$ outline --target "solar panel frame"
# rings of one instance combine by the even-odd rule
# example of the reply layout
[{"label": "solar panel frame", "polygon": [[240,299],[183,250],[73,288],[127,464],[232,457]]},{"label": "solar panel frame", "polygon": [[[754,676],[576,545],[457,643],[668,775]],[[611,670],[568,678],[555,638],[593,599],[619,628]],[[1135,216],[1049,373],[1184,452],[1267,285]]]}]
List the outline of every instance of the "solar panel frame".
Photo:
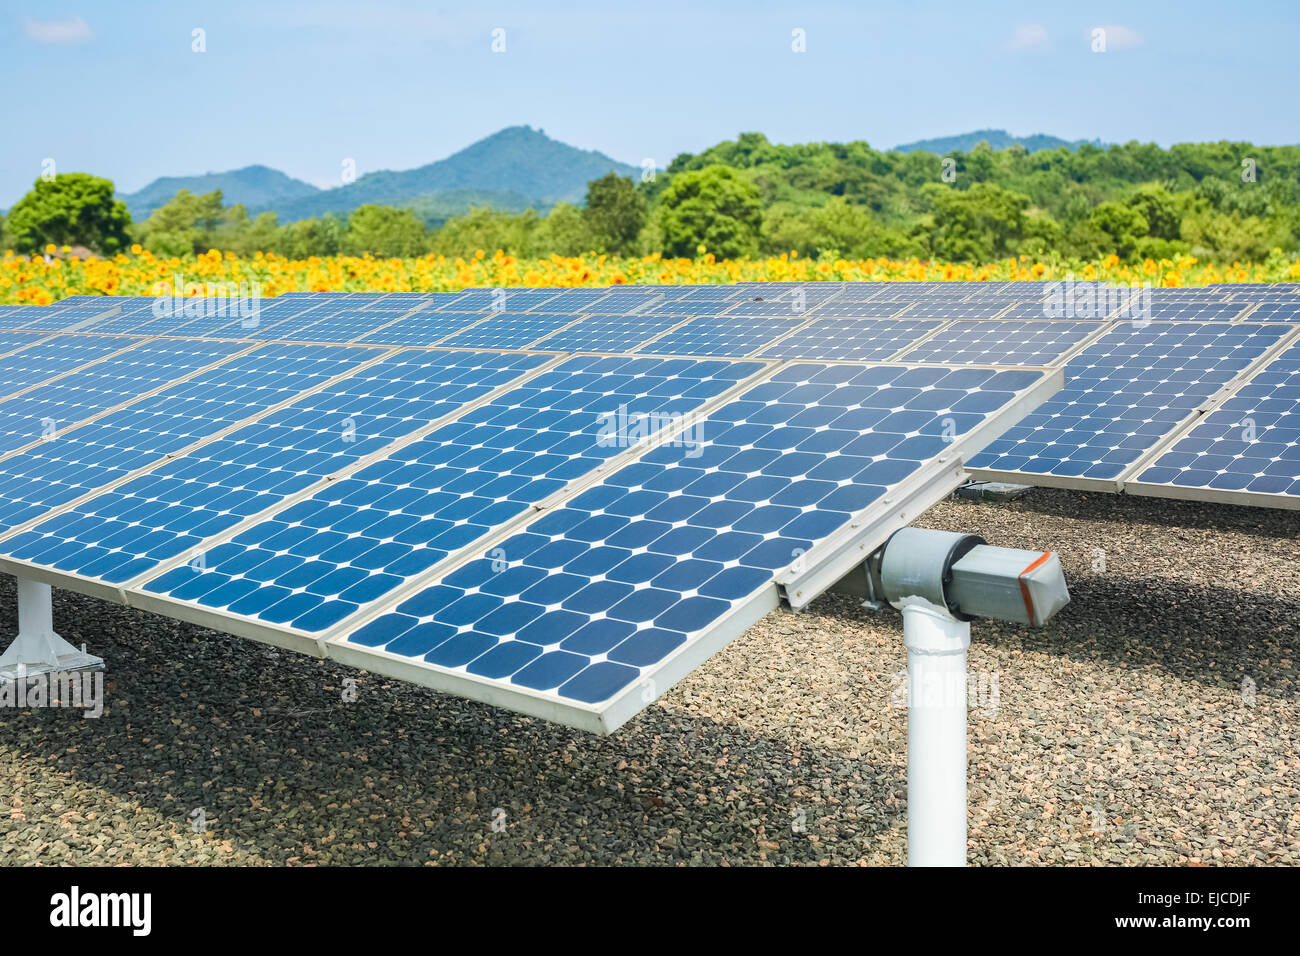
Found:
[{"label": "solar panel frame", "polygon": [[940,320],[875,319],[828,319],[814,317],[811,321],[795,329],[758,353],[758,357],[796,361],[884,362],[893,359],[938,331],[945,324]]},{"label": "solar panel frame", "polygon": [[1288,301],[1277,300],[1257,302],[1251,310],[1238,320],[1244,322],[1295,322],[1300,323],[1300,296]]},{"label": "solar panel frame", "polygon": [[[1017,320],[1001,318],[994,320],[959,320],[944,324],[922,340],[896,356],[897,360],[943,364],[1053,366],[1064,362],[1110,328],[1110,324],[1081,320],[1070,322],[1059,320]],[[1006,357],[1032,345],[1036,347],[1023,361],[1011,362]]]},{"label": "solar panel frame", "polygon": [[[1122,490],[1128,494],[1246,506],[1300,510],[1300,326],[1295,332],[1283,339],[1278,348],[1245,379],[1221,395],[1213,408],[1185,424],[1123,475]],[[1217,458],[1254,458],[1262,460],[1261,456],[1231,455],[1234,446],[1250,447],[1252,442],[1227,438],[1222,432],[1242,429],[1248,419],[1253,430],[1258,424],[1257,418],[1276,418],[1262,429],[1276,428],[1284,433],[1275,444],[1280,445],[1288,432],[1294,434],[1284,447],[1299,450],[1288,452],[1292,474],[1280,476],[1291,482],[1286,491],[1262,491],[1249,487],[1216,487],[1209,482],[1196,484],[1160,478],[1160,471],[1178,467],[1168,459],[1197,454],[1198,444],[1209,443],[1204,452],[1209,457],[1218,444]],[[1259,472],[1235,471],[1229,468],[1226,472],[1258,479],[1265,476]]]},{"label": "solar panel frame", "polygon": [[487,320],[492,313],[439,311],[424,309],[412,312],[372,331],[363,333],[353,340],[353,344],[389,345],[414,348],[434,346],[459,333],[470,329]]},{"label": "solar panel frame", "polygon": [[737,316],[720,316],[693,319],[678,325],[630,354],[681,357],[740,358],[753,356],[803,325],[808,320],[800,318]]},{"label": "solar panel frame", "polygon": [[[1143,447],[1137,434],[1129,433],[1127,448],[1138,451],[1128,462],[1105,462],[1101,456],[1069,458],[1069,450],[1089,447],[1085,442],[1061,445],[1066,450],[1045,458],[1043,449],[1036,452],[992,445],[970,461],[970,472],[978,478],[1040,486],[1116,493],[1123,490],[1124,477],[1198,415],[1198,410],[1228,394],[1271,357],[1295,334],[1294,328],[1280,323],[1249,326],[1217,322],[1193,323],[1163,322],[1139,323],[1117,322],[1071,355],[1065,365],[1066,386],[1062,393],[1012,428],[1024,432],[1017,444],[1056,446],[1059,438],[1074,432],[1081,438],[1089,434],[1070,419],[1103,421],[1117,425],[1126,420],[1119,416],[1143,407],[1131,403],[1121,408],[1120,394],[1128,390],[1123,384],[1099,390],[1100,400],[1087,398],[1095,389],[1089,382],[1114,381],[1122,384],[1121,367],[1130,375],[1129,386],[1141,381],[1143,375],[1156,375],[1155,363],[1173,361],[1169,354],[1181,348],[1177,341],[1169,342],[1163,356],[1155,352],[1152,367],[1115,365],[1115,376],[1091,375],[1093,370],[1106,368],[1105,361],[1112,356],[1137,358],[1143,347],[1139,339],[1138,352],[1127,352],[1131,344],[1125,335],[1140,336],[1149,329],[1170,334],[1227,336],[1258,333],[1262,339],[1256,348],[1243,345],[1240,356],[1219,357],[1215,362],[1229,365],[1219,370],[1205,369],[1197,379],[1180,383],[1179,390],[1161,389],[1165,403],[1154,410],[1168,424]],[[1032,471],[1010,466],[1010,461],[1028,455],[1064,466],[1068,460],[1088,465],[1087,470],[1111,470],[1108,465],[1120,464],[1110,476]],[[1105,450],[1118,456],[1121,450],[1113,441]],[[1049,428],[1050,419],[1061,417],[1066,424]],[[1144,420],[1138,425],[1150,425],[1147,435],[1155,431],[1154,420]],[[1117,408],[1103,413],[1102,407],[1114,404]],[[1074,409],[1076,394],[1084,400]],[[1083,393],[1072,390],[1077,382]],[[1179,373],[1189,366],[1177,366]]]},{"label": "solar panel frame", "polygon": [[[382,648],[360,646],[347,639],[451,576],[446,570],[432,572],[418,585],[401,591],[354,620],[345,621],[322,637],[321,646],[328,656],[348,664],[600,734],[612,733],[645,706],[779,604],[783,596],[795,608],[806,605],[888,539],[892,533],[959,486],[966,476],[960,461],[970,448],[985,444],[1062,384],[1062,370],[1017,370],[1041,375],[1014,400],[991,412],[981,424],[951,443],[945,454],[929,459],[825,538],[818,539],[807,555],[808,567],[798,558],[753,590],[733,600],[729,609],[697,632],[688,630],[685,641],[613,696],[593,704],[559,696],[558,691],[511,685],[460,670],[436,669]],[[471,554],[489,553],[565,510],[566,505],[600,489],[605,485],[589,486],[526,525],[478,544]],[[754,384],[760,387],[784,372],[803,366],[840,369],[898,367],[893,363],[782,363]],[[466,568],[473,560],[465,555],[455,568]],[[652,693],[646,694],[646,679],[652,680]],[[930,366],[948,374],[955,370]]]}]

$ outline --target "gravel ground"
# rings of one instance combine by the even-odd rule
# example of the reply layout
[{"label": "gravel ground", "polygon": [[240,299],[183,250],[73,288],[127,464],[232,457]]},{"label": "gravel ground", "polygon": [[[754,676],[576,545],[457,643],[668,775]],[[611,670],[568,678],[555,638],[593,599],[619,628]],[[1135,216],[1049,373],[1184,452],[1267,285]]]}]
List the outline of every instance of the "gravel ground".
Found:
[{"label": "gravel ground", "polygon": [[[0,863],[103,864],[899,864],[905,860],[905,711],[894,705],[905,660],[899,615],[863,612],[848,598],[827,595],[801,614],[776,613],[757,625],[612,738],[599,738],[66,592],[56,592],[56,620],[64,636],[107,658],[107,713],[96,721],[65,711],[0,711]],[[1300,728],[1296,661],[1300,636],[1300,513],[1038,490],[1015,503],[944,502],[920,523],[983,534],[992,544],[1057,549],[1066,565],[1074,602],[1044,631],[977,622],[970,657],[974,694],[970,719],[970,860],[976,864],[1300,864]],[[14,620],[12,582],[0,587],[0,613]],[[355,703],[342,700],[347,678],[358,681]],[[206,815],[206,833],[193,833],[191,813]]]}]

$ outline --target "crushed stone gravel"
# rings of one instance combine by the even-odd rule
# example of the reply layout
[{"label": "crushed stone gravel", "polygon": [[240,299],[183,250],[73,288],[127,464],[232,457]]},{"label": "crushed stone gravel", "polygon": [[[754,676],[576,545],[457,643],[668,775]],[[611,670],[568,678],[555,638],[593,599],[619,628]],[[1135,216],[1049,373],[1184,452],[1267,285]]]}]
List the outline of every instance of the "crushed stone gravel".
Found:
[{"label": "crushed stone gravel", "polygon": [[[106,710],[99,720],[60,710],[0,710],[0,864],[451,864],[902,864],[905,860],[906,711],[900,707],[905,660],[899,615],[862,610],[852,598],[827,594],[801,613],[772,613],[612,737],[601,738],[57,589],[55,621],[64,637],[106,658]],[[991,544],[1058,551],[1074,600],[1045,630],[977,621],[971,649],[969,859],[976,865],[1300,864],[1300,672],[1300,513],[1039,489],[1013,502],[945,501],[923,516],[920,525],[982,534]],[[0,615],[15,621],[13,580],[0,585]]]}]

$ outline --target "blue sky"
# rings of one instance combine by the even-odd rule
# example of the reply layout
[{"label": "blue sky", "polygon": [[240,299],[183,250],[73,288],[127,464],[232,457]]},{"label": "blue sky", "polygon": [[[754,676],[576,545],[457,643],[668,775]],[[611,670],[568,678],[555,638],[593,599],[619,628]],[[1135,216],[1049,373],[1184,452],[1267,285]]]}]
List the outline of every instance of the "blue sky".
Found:
[{"label": "blue sky", "polygon": [[[83,170],[112,178],[122,191],[134,191],[160,175],[192,174],[263,163],[319,185],[337,185],[343,160],[355,159],[357,172],[422,166],[507,125],[530,124],[563,141],[637,164],[650,157],[661,167],[680,151],[696,151],[748,129],[782,142],[865,140],[877,147],[986,127],[1119,142],[1135,139],[1161,143],[1229,139],[1271,144],[1300,142],[1300,112],[1294,98],[1300,71],[1300,3],[1262,2],[1237,8],[1209,2],[1060,4],[1018,3],[591,3],[244,2],[49,2],[0,5],[0,81],[5,91],[0,169],[0,208],[13,204],[53,158],[59,171]],[[1107,50],[1093,53],[1091,30],[1106,28]],[[194,29],[205,31],[206,53],[192,52]],[[504,29],[505,52],[492,53],[493,29]],[[791,50],[795,29],[804,30],[806,53]]]}]

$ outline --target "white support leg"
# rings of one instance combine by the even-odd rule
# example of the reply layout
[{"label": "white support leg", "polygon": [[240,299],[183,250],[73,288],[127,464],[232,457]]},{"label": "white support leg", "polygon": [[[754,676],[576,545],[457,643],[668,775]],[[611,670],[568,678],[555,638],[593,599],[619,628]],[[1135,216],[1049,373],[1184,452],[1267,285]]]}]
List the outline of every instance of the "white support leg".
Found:
[{"label": "white support leg", "polygon": [[57,634],[53,629],[51,585],[20,577],[17,580],[19,634],[0,657],[0,681],[17,679],[44,673],[98,668],[103,666],[103,660],[76,648]]},{"label": "white support leg", "polygon": [[908,866],[965,866],[967,842],[967,685],[966,666],[970,635],[969,623],[957,620],[946,610],[921,599],[910,599],[903,604],[904,633],[908,656],[908,768],[907,773],[908,819]]}]

